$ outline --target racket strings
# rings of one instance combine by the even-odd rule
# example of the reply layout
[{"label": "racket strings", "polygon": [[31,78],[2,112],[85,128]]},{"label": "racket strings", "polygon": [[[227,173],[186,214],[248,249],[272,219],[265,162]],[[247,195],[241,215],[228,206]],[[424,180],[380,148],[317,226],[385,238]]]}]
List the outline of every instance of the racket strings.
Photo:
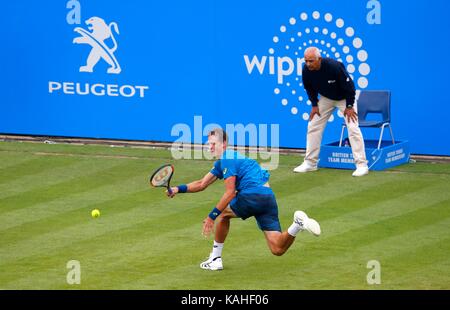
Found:
[{"label": "racket strings", "polygon": [[163,167],[156,172],[155,173],[152,178],[151,180],[151,184],[154,186],[164,186],[167,184],[171,177],[173,173],[173,167],[171,166],[165,166],[167,167]]}]

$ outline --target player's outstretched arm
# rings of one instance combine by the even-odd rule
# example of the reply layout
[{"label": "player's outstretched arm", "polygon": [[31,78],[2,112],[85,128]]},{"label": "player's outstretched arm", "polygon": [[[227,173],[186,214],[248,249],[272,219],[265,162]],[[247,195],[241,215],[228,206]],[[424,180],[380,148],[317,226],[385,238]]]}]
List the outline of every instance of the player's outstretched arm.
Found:
[{"label": "player's outstretched arm", "polygon": [[202,191],[217,180],[217,177],[210,172],[208,172],[202,179],[194,181],[188,184],[181,185],[173,187],[171,187],[172,191],[172,192],[171,196],[166,190],[167,195],[172,198],[173,197],[178,193],[193,193],[197,192]]}]

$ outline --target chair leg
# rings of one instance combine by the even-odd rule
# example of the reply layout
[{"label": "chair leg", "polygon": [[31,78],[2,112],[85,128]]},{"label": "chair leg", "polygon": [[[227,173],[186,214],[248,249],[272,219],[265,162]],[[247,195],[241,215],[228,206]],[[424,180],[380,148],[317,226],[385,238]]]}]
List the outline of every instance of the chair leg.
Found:
[{"label": "chair leg", "polygon": [[378,150],[380,149],[383,135],[385,126],[389,124],[388,123],[384,123],[381,128],[381,131],[378,144]]},{"label": "chair leg", "polygon": [[389,123],[388,127],[389,126],[390,133],[392,140],[393,146],[395,144],[395,140],[393,134],[392,129]]},{"label": "chair leg", "polygon": [[343,125],[342,127],[340,139],[339,146],[340,148],[342,145],[344,130],[346,126],[347,125]]}]

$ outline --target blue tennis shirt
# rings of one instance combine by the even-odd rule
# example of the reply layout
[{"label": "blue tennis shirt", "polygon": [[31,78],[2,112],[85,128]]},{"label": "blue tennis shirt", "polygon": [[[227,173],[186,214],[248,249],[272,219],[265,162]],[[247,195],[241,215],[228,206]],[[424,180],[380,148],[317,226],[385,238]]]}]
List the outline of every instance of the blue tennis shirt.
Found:
[{"label": "blue tennis shirt", "polygon": [[246,157],[238,152],[231,150],[226,150],[222,155],[221,159],[217,160],[210,172],[218,178],[221,179],[226,179],[232,176],[236,176],[236,190],[240,192],[241,191],[257,188],[268,182],[270,175],[268,171],[260,167],[260,165],[254,160]]}]

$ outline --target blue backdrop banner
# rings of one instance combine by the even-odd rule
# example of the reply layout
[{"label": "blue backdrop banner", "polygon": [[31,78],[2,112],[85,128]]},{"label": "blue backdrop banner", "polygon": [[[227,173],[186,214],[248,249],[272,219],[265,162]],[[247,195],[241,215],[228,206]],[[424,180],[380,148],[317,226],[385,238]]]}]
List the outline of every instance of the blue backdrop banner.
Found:
[{"label": "blue backdrop banner", "polygon": [[[305,148],[307,118],[311,107],[302,84],[303,51],[309,46],[318,46],[325,57],[331,57],[342,61],[353,78],[357,89],[390,90],[392,94],[392,125],[396,140],[409,140],[411,153],[422,154],[450,155],[449,128],[450,102],[445,92],[449,79],[450,65],[446,58],[450,49],[448,14],[450,6],[447,0],[378,0],[231,0],[161,1],[137,0],[8,1],[2,4],[0,27],[2,41],[0,89],[0,133],[145,140],[204,142],[203,128],[208,124],[254,126],[259,130],[268,129],[267,144]],[[324,136],[324,144],[338,139],[343,118],[336,112],[329,121]],[[363,129],[365,139],[376,138],[380,132]],[[190,134],[181,135],[180,127],[192,129]],[[252,145],[266,142],[250,140],[243,143]],[[276,143],[269,136],[280,135]]]}]

